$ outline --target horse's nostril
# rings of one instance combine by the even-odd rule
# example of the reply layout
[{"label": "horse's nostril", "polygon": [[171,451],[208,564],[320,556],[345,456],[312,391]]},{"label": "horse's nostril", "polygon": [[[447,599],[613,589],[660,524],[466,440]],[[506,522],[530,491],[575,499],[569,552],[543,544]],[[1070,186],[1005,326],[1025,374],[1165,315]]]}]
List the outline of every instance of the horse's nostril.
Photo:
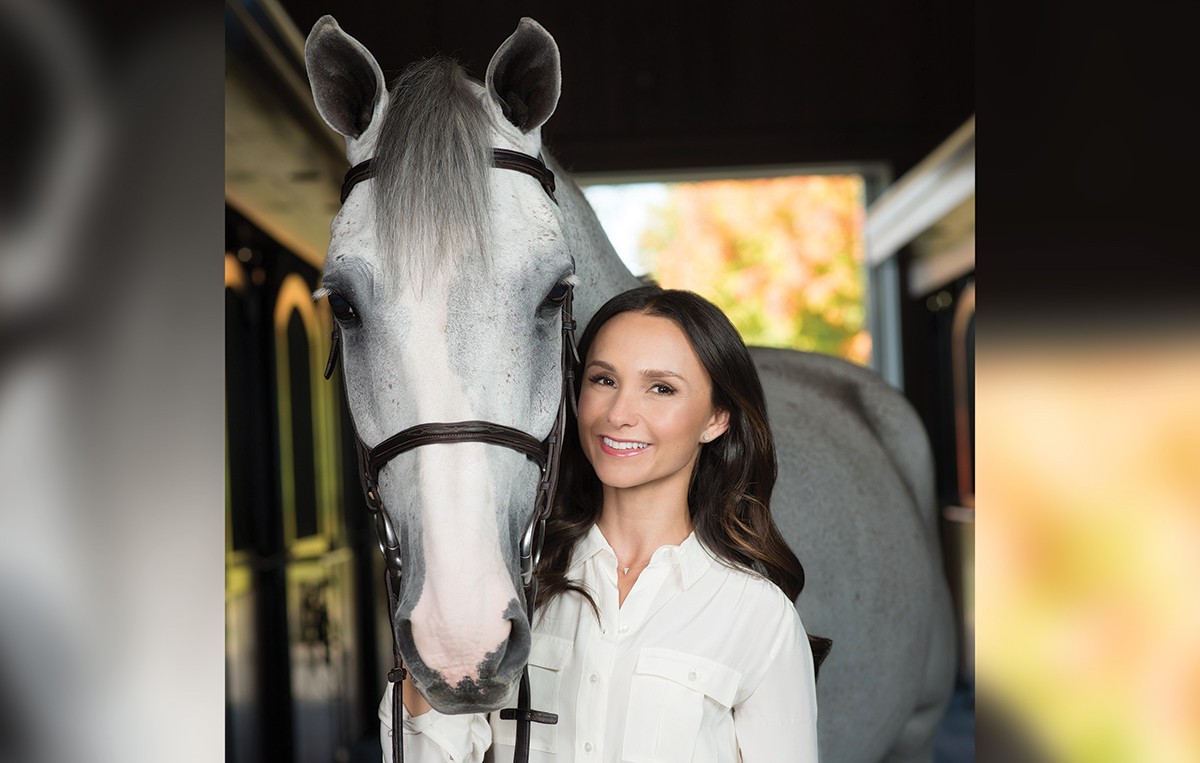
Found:
[{"label": "horse's nostril", "polygon": [[479,674],[487,679],[505,683],[513,681],[519,676],[528,659],[531,641],[529,626],[526,620],[520,617],[508,618],[510,629],[509,635],[493,652],[489,653],[479,667]]},{"label": "horse's nostril", "polygon": [[511,628],[510,635],[497,654],[495,673],[500,678],[505,680],[520,673],[528,659],[531,641],[530,631],[528,622],[522,617],[511,617],[509,621]]}]

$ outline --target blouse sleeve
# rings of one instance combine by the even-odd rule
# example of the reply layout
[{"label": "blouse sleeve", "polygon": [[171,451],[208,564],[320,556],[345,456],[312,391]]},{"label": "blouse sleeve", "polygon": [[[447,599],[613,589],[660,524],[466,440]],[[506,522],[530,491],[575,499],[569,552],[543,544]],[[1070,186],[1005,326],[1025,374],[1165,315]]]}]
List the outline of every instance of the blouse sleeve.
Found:
[{"label": "blouse sleeve", "polygon": [[781,594],[782,607],[779,612],[778,638],[770,651],[764,677],[747,699],[733,709],[735,731],[742,762],[753,763],[786,760],[814,763],[818,760],[815,672],[808,638],[794,605]]},{"label": "blouse sleeve", "polygon": [[[486,714],[445,715],[434,709],[413,718],[402,705],[404,763],[481,763],[491,743],[491,731]],[[392,763],[392,684],[389,683],[379,706],[380,736],[383,763]]]}]

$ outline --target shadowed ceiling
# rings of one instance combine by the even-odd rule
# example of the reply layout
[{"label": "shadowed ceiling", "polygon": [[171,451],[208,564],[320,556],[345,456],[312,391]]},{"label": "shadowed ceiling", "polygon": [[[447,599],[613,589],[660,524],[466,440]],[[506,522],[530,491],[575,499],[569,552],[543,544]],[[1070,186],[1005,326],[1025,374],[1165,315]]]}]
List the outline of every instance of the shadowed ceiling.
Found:
[{"label": "shadowed ceiling", "polygon": [[[463,0],[456,2],[379,3],[348,0],[229,0],[226,18],[239,14],[242,22],[227,24],[228,62],[281,97],[279,105],[306,131],[333,147],[332,132],[315,120],[301,58],[303,39],[319,17],[329,12],[375,55],[389,81],[411,61],[437,53],[451,55],[481,80],[491,55],[525,15],[535,18],[555,37],[562,54],[562,94],[556,113],[542,130],[548,147],[568,170],[578,173],[647,173],[677,170],[864,163],[883,164],[896,179],[928,154],[974,114],[974,4],[944,0],[872,3],[833,1],[725,2],[665,0],[634,3],[530,2]],[[336,146],[329,158],[295,160],[278,182],[303,182],[306,177],[341,177]],[[260,50],[263,32],[247,32],[246,18],[256,17],[279,51],[269,66]],[[227,95],[227,134],[246,147],[263,143],[248,130],[241,134]],[[228,188],[238,189],[238,178],[267,170],[235,160]],[[289,88],[279,82],[280,60],[291,70]],[[319,203],[336,209],[336,197]],[[281,24],[272,9],[286,13]]]},{"label": "shadowed ceiling", "polygon": [[533,16],[557,39],[562,58],[563,90],[558,111],[543,132],[552,149],[572,169],[582,172],[709,166],[888,161],[897,177],[927,154],[974,113],[974,4],[943,0],[876,2],[792,0],[725,2],[666,0],[620,3],[478,1],[386,3],[321,0],[279,0],[303,36],[327,12],[374,53],[389,79],[414,59],[440,52],[453,55],[480,79],[494,50],[515,28],[520,16]]}]

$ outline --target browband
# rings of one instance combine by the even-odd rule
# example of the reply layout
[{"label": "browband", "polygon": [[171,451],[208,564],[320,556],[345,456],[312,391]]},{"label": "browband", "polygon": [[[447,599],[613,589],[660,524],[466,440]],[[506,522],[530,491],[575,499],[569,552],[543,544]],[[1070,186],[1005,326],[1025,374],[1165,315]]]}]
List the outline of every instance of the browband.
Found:
[{"label": "browband", "polygon": [[[537,179],[551,200],[557,204],[555,176],[542,160],[522,153],[505,149],[492,148],[493,167],[518,171],[531,176]],[[373,159],[368,159],[350,168],[346,173],[342,186],[340,200],[344,204],[354,186],[360,182],[375,177]]]}]

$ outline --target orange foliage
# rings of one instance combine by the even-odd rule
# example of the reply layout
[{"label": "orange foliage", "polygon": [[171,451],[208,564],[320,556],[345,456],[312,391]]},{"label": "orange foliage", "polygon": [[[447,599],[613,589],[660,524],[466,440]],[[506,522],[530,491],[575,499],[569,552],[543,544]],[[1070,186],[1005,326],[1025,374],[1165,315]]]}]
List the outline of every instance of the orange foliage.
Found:
[{"label": "orange foliage", "polygon": [[1200,356],[1200,341],[1137,336],[1135,340],[1097,342],[990,342],[977,361],[979,546],[975,596],[985,604],[975,615],[977,680],[1044,752],[1039,758],[1055,761],[1189,763],[1200,760],[1200,617],[1194,584],[1200,579]]},{"label": "orange foliage", "polygon": [[687,289],[700,293],[722,308],[749,344],[794,348],[841,356],[864,365],[869,362],[870,338],[865,329],[865,287],[862,269],[863,184],[860,176],[810,176],[746,181],[717,181],[676,184],[656,223],[642,235],[641,248],[654,277],[662,286]]}]

